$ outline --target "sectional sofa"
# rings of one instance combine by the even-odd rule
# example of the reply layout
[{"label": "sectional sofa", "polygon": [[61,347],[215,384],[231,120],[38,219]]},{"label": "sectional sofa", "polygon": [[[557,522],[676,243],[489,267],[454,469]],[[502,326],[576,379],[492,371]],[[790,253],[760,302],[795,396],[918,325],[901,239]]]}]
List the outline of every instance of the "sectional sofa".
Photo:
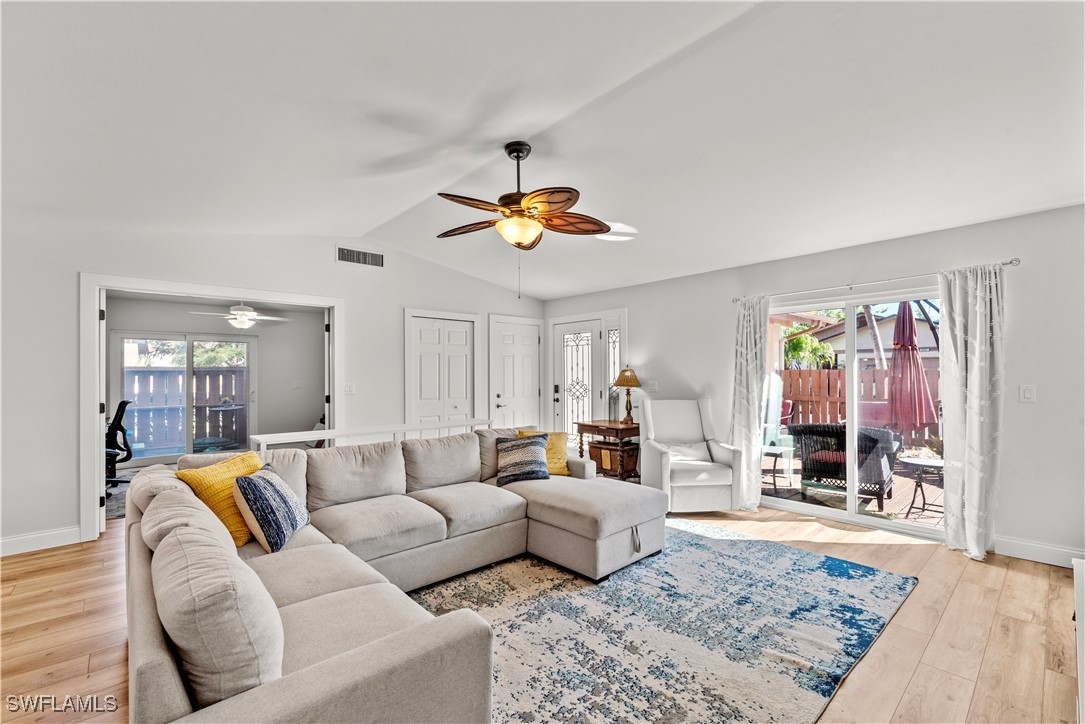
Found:
[{"label": "sectional sofa", "polygon": [[[281,449],[261,453],[310,510],[311,524],[296,532],[279,552],[268,554],[253,541],[237,549],[222,523],[169,468],[155,465],[134,478],[126,502],[130,719],[138,722],[267,721],[489,721],[492,681],[492,629],[476,612],[461,610],[435,617],[414,603],[405,592],[527,552],[596,580],[663,548],[667,498],[661,491],[596,477],[592,461],[570,458],[570,477],[519,481],[497,488],[497,438],[517,436],[516,429],[480,429],[463,435],[311,450]],[[178,469],[206,466],[231,457],[227,454],[182,456]]]}]

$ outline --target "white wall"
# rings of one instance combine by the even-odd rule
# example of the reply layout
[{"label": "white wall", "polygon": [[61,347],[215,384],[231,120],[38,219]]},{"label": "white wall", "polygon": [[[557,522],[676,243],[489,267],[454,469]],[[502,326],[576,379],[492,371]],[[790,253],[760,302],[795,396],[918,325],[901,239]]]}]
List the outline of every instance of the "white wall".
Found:
[{"label": "white wall", "polygon": [[[516,299],[516,293],[393,250],[358,245],[355,239],[153,232],[132,230],[93,230],[75,226],[41,229],[18,226],[5,214],[2,259],[3,388],[2,537],[20,540],[19,548],[31,547],[37,534],[44,545],[55,545],[78,522],[78,429],[85,421],[78,418],[78,274],[83,272],[338,297],[345,299],[346,371],[342,383],[355,383],[359,393],[344,397],[345,425],[356,426],[402,423],[404,398],[403,345],[403,307],[476,313],[482,315],[481,335],[487,335],[486,313],[541,317],[543,305],[533,298]],[[335,262],[335,243],[386,253],[384,269]]]},{"label": "white wall", "polygon": [[[1006,398],[1002,478],[996,515],[1000,549],[1015,555],[1039,555],[1033,543],[1082,553],[1085,548],[1085,486],[1082,439],[1085,434],[1082,316],[1085,312],[1083,207],[1079,206],[778,261],[547,302],[544,309],[548,318],[622,306],[628,308],[628,359],[642,382],[659,381],[658,398],[692,398],[708,394],[713,400],[718,433],[729,437],[734,358],[735,308],[731,297],[789,292],[918,275],[963,266],[1021,258],[1022,266],[1006,268]],[[1018,403],[1018,384],[1037,384],[1037,404]],[[721,239],[720,244],[742,244],[739,240]]]},{"label": "white wall", "polygon": [[[188,313],[193,311],[222,313],[230,304],[219,305],[111,298],[107,296],[107,329],[126,332],[219,334],[230,337],[246,337],[256,341],[255,387],[258,401],[256,427],[250,422],[248,430],[263,433],[288,432],[309,429],[318,421],[324,410],[325,358],[324,311],[317,309],[268,312],[273,316],[288,318],[289,322],[259,322],[248,330],[237,330],[222,319]],[[122,362],[109,357],[107,363],[108,410],[110,415],[120,399],[120,392],[112,389],[113,369]]]}]

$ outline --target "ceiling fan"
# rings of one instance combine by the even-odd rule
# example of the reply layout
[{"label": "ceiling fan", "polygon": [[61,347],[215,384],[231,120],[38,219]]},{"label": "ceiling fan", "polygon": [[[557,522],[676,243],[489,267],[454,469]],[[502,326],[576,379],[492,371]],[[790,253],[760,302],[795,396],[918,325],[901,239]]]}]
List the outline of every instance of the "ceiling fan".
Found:
[{"label": "ceiling fan", "polygon": [[253,308],[242,304],[231,307],[228,314],[224,314],[203,312],[188,312],[191,314],[209,316],[214,316],[225,319],[233,326],[240,329],[246,329],[252,327],[256,321],[290,321],[286,318],[263,315],[258,313]]},{"label": "ceiling fan", "polygon": [[611,230],[609,225],[592,217],[567,211],[579,200],[579,191],[569,187],[547,187],[526,194],[520,191],[520,162],[528,157],[532,148],[526,141],[513,141],[504,145],[505,152],[517,165],[517,191],[501,195],[496,204],[478,199],[440,192],[439,197],[467,206],[499,214],[501,218],[472,223],[443,232],[436,238],[444,238],[494,227],[508,243],[524,251],[531,250],[540,243],[544,229],[566,234],[587,235],[605,234]]}]

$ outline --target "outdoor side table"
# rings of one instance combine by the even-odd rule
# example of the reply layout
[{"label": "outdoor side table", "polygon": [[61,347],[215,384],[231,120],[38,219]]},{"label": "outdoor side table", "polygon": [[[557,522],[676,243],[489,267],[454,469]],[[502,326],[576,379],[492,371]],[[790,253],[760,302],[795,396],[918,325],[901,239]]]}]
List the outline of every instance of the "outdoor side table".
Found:
[{"label": "outdoor side table", "polygon": [[[942,480],[944,460],[935,458],[898,458],[897,462],[907,468],[915,471],[916,484],[908,511],[904,514],[906,519],[913,509],[918,507],[921,512],[925,511],[928,506],[923,485],[925,474],[929,472],[935,473],[940,484]],[[921,499],[921,505],[916,507],[916,501],[917,493]]]}]

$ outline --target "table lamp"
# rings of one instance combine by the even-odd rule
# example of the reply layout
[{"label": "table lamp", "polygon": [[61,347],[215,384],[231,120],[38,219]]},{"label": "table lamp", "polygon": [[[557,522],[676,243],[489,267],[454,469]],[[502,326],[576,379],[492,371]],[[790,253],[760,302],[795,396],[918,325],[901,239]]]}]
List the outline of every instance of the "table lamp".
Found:
[{"label": "table lamp", "polygon": [[612,386],[626,388],[626,416],[620,421],[624,424],[633,424],[631,397],[631,388],[638,387],[642,387],[635,372],[630,368],[623,368]]}]

